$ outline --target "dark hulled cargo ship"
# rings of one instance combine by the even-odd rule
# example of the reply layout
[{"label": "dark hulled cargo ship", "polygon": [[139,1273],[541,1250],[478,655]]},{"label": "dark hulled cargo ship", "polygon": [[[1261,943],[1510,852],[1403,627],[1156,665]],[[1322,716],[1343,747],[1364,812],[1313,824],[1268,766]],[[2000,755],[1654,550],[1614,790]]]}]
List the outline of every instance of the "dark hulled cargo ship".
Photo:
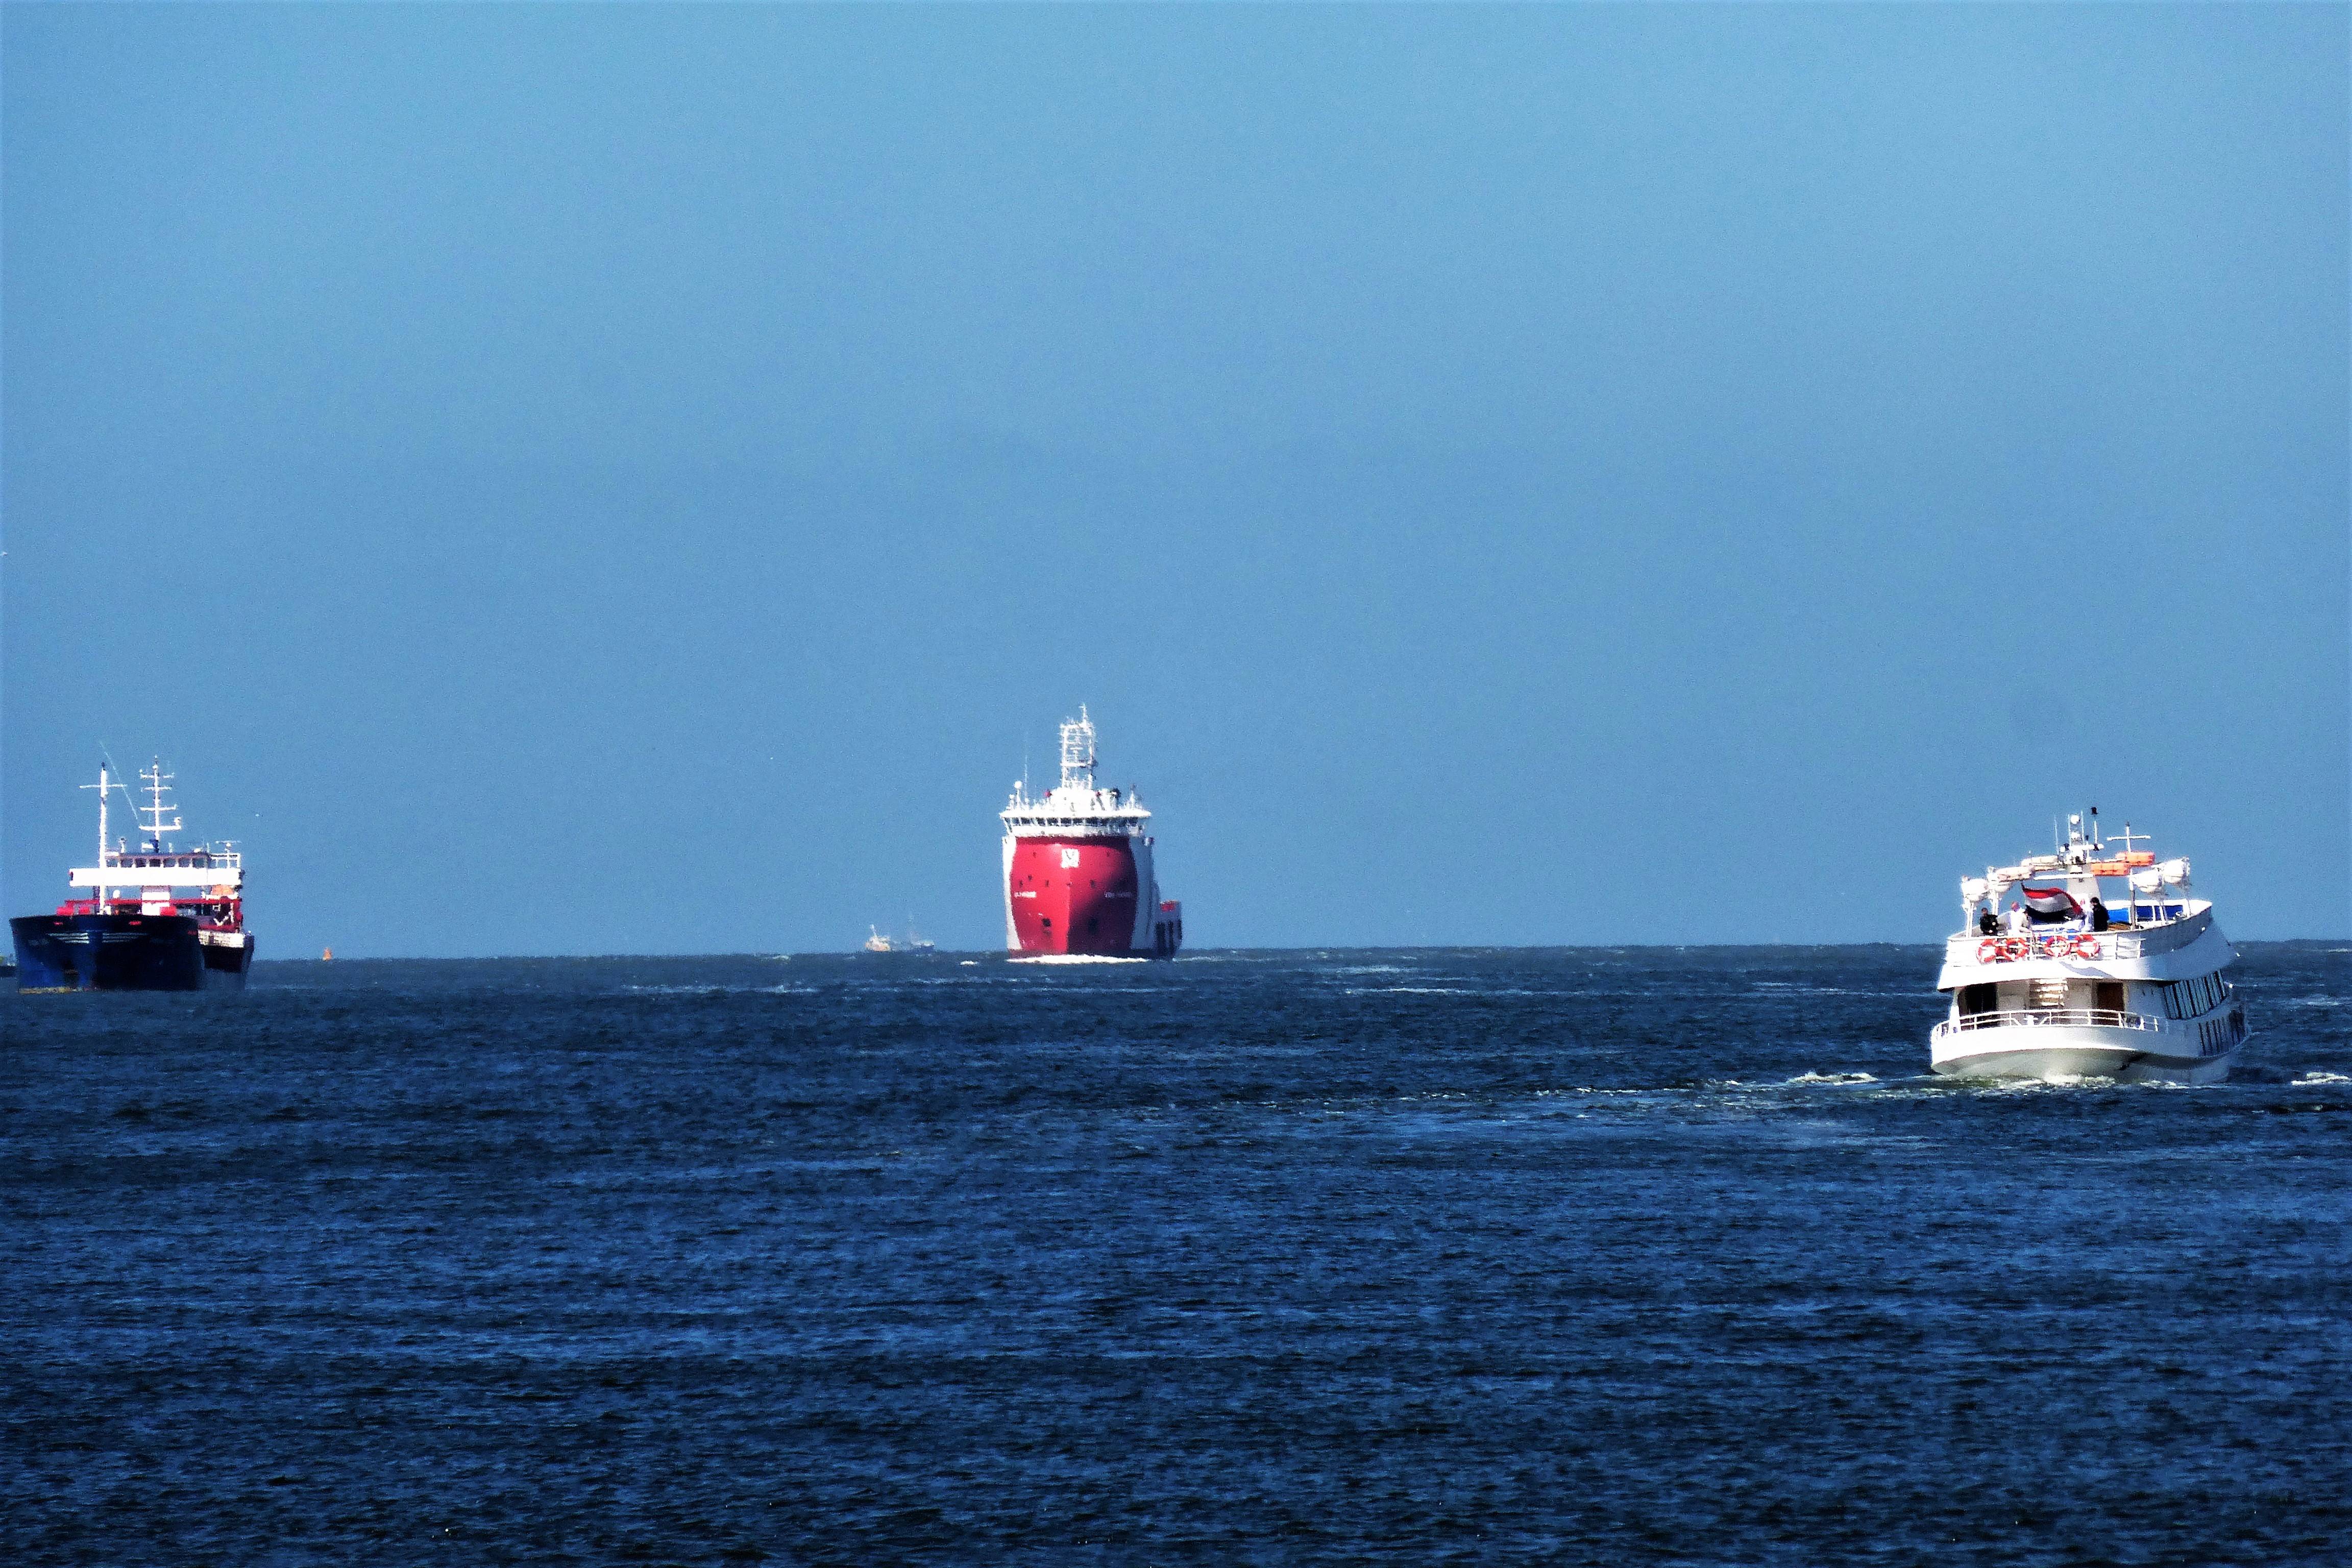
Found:
[{"label": "dark hulled cargo ship", "polygon": [[149,804],[132,808],[142,818],[139,848],[108,839],[110,792],[127,789],[101,766],[99,791],[99,864],[69,870],[69,888],[87,896],[70,897],[52,913],[11,920],[19,991],[242,989],[254,954],[250,933],[245,929],[242,857],[232,843],[182,849],[170,840],[183,826],[168,798],[170,779],[158,762],[141,774]]}]

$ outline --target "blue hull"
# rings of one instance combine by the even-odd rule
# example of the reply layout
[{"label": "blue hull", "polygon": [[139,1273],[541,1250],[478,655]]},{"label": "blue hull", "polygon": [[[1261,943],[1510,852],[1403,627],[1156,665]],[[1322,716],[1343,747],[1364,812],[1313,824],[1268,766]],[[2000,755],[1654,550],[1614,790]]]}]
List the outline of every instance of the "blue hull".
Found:
[{"label": "blue hull", "polygon": [[251,957],[251,942],[233,948],[204,942],[195,919],[184,916],[121,914],[23,916],[11,921],[20,991],[89,990],[193,991],[212,988],[242,989]]}]

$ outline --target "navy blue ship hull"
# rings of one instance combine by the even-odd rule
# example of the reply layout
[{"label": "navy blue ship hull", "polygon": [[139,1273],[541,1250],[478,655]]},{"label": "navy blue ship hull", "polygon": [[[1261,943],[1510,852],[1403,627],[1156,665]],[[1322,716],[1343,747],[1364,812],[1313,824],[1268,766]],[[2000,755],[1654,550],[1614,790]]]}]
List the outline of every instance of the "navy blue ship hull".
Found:
[{"label": "navy blue ship hull", "polygon": [[11,921],[19,990],[166,990],[242,989],[253,951],[249,936],[232,946],[201,931],[194,918],[175,915],[79,914],[19,917]]}]

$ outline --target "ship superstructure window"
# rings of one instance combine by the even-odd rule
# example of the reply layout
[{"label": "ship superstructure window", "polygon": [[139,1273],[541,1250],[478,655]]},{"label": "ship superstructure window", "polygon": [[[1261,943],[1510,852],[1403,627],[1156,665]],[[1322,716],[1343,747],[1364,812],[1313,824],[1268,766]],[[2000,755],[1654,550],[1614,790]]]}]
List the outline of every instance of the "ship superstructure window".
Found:
[{"label": "ship superstructure window", "polygon": [[2210,1011],[2226,998],[2227,987],[2218,974],[2210,974],[2187,981],[2170,983],[2162,986],[2164,1009],[2167,1016],[2175,1019],[2186,1019]]}]

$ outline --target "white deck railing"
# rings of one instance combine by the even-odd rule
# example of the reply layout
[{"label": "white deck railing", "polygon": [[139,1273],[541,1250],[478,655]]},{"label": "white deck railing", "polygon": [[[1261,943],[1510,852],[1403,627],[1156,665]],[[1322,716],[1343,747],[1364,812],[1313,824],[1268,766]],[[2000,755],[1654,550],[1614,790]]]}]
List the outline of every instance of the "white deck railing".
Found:
[{"label": "white deck railing", "polygon": [[2024,952],[2013,953],[2011,963],[2031,959],[2072,958],[2085,962],[2111,962],[2143,958],[2183,948],[2203,934],[2212,922],[2212,910],[2209,908],[2160,925],[2093,931],[2076,922],[2033,928],[2025,932],[1988,935],[1967,931],[1948,938],[1948,962],[1958,964],[1977,963],[1979,943],[1991,942],[2023,944]]},{"label": "white deck railing", "polygon": [[2121,1010],[2091,1008],[2034,1008],[1985,1012],[1943,1020],[1933,1032],[1938,1037],[1977,1029],[2012,1026],[2084,1026],[2122,1028],[2163,1033],[2168,1026],[2162,1018]]},{"label": "white deck railing", "polygon": [[2170,1021],[2149,1016],[2107,1009],[2049,1008],[1996,1011],[1948,1018],[1936,1026],[1930,1040],[1939,1041],[1968,1031],[2000,1027],[2073,1026],[2129,1029],[2195,1040],[2197,1056],[2221,1055],[2248,1037],[2250,1033],[2242,1005],[2232,998],[2226,1007],[2189,1021]]}]

